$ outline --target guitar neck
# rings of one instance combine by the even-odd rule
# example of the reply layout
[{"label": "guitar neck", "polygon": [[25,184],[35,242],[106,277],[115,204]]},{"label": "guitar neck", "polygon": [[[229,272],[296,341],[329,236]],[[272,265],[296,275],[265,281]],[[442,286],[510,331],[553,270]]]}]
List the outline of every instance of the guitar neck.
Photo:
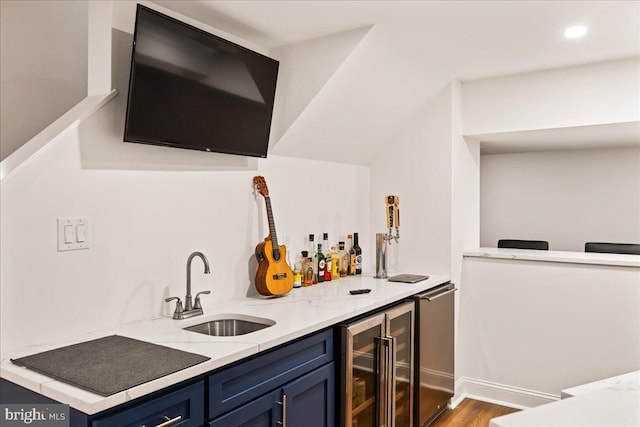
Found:
[{"label": "guitar neck", "polygon": [[279,247],[277,237],[276,231],[275,224],[273,217],[271,204],[269,196],[265,196],[265,202],[266,206],[269,229],[273,247],[275,249]]}]

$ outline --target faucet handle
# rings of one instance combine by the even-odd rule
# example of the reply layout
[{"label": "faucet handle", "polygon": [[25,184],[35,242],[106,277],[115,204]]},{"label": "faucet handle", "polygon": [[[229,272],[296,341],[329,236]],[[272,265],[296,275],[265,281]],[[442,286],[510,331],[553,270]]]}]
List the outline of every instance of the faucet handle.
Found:
[{"label": "faucet handle", "polygon": [[195,309],[202,309],[201,303],[200,300],[200,295],[203,294],[209,294],[212,292],[208,290],[206,291],[202,291],[197,293],[195,297],[194,308]]},{"label": "faucet handle", "polygon": [[174,310],[173,318],[174,320],[178,320],[183,319],[183,312],[184,312],[181,300],[179,297],[171,297],[165,299],[165,302],[169,302],[173,300],[177,300],[176,307],[175,312]]}]

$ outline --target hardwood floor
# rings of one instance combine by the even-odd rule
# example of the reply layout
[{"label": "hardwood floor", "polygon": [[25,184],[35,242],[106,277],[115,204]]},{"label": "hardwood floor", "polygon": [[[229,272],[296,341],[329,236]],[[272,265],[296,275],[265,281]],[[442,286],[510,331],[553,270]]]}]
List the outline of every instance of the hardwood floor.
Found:
[{"label": "hardwood floor", "polygon": [[519,411],[516,409],[470,399],[464,399],[454,410],[447,409],[441,415],[430,427],[487,427],[491,418],[496,417]]}]

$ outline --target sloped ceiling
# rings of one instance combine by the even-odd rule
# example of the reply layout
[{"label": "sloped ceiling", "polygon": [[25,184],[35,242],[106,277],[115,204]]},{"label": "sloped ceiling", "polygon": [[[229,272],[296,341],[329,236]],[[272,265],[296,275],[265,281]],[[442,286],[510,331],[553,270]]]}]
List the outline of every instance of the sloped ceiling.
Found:
[{"label": "sloped ceiling", "polygon": [[369,27],[342,32],[270,50],[271,56],[280,61],[276,99],[276,110],[274,115],[271,133],[271,141],[276,143],[280,140],[327,83],[339,69],[348,56],[371,29],[370,25]]},{"label": "sloped ceiling", "polygon": [[[431,97],[454,79],[470,80],[640,55],[640,2],[584,1],[406,1],[155,1],[163,6],[268,48],[274,57],[280,57],[282,70],[271,141],[271,152],[281,155],[366,165],[382,150],[392,149],[394,136],[415,117]],[[562,35],[565,28],[578,22],[590,27],[587,36],[580,40],[567,40]]]}]

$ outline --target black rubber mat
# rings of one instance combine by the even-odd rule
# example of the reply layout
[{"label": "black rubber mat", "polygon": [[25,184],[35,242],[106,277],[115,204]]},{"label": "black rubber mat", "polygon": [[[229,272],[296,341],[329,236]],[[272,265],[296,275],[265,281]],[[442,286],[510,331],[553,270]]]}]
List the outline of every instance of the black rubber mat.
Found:
[{"label": "black rubber mat", "polygon": [[208,357],[142,341],[116,335],[112,335],[98,339],[68,346],[12,360],[14,364],[20,365],[61,381],[103,396],[108,396],[206,361]]}]

